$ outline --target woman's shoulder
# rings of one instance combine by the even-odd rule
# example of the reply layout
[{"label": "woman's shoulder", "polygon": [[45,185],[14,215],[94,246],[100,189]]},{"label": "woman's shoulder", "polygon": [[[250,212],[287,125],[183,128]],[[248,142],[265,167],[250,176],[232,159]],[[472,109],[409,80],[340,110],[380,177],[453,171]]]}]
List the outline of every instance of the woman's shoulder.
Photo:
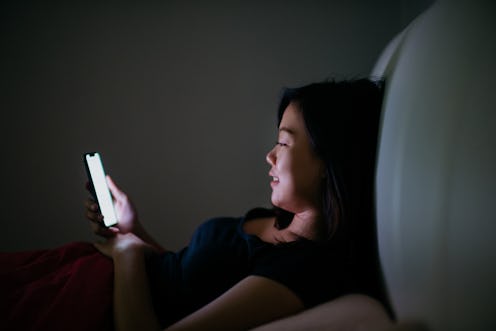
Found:
[{"label": "woman's shoulder", "polygon": [[224,233],[232,232],[237,226],[241,219],[241,217],[221,216],[213,217],[206,220],[197,228],[193,235],[193,238],[199,236],[203,236],[218,235]]}]

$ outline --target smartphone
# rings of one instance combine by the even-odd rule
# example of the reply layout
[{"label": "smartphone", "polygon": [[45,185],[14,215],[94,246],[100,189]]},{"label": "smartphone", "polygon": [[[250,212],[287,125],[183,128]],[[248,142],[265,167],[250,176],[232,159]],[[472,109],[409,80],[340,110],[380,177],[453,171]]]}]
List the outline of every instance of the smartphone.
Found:
[{"label": "smartphone", "polygon": [[97,202],[99,206],[101,214],[103,215],[103,222],[106,227],[109,227],[117,224],[118,222],[111,194],[107,184],[105,172],[100,154],[96,152],[84,153],[84,162],[90,185],[90,190],[93,197]]}]

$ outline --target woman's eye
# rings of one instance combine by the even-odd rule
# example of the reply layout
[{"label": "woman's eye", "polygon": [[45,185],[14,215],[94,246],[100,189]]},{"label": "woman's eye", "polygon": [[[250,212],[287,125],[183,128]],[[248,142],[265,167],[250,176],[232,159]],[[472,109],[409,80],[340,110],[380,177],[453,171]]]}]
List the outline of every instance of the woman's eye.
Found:
[{"label": "woman's eye", "polygon": [[288,146],[288,144],[278,141],[277,140],[276,145],[278,145],[284,147]]}]

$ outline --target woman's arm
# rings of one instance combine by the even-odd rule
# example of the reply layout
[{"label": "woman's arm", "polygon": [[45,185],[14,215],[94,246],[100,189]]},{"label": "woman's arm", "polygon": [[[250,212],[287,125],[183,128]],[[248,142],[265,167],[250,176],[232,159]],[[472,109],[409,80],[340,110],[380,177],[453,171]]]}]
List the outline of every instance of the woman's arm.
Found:
[{"label": "woman's arm", "polygon": [[303,303],[293,292],[283,285],[267,278],[259,276],[248,276],[218,298],[209,304],[195,312],[168,328],[167,331],[198,330],[227,330],[231,331],[240,330],[247,330],[271,321],[297,313],[304,309]]},{"label": "woman's arm", "polygon": [[[192,330],[227,330],[232,331],[250,329],[268,322],[300,312],[304,307],[302,302],[293,292],[283,285],[267,278],[259,276],[248,276],[212,302],[168,328],[169,331]],[[159,330],[159,323],[153,307],[145,264],[145,253],[153,248],[138,237],[131,233],[124,234],[118,233],[114,237],[110,237],[105,242],[94,244],[100,251],[114,260],[114,316],[116,330],[122,331],[131,330]]]},{"label": "woman's arm", "polygon": [[122,254],[114,259],[114,267],[115,271],[114,278],[114,314],[115,328],[120,331],[131,330],[160,330],[160,326],[152,305],[152,301],[146,271],[144,253],[138,250],[126,254]]},{"label": "woman's arm", "polygon": [[146,251],[153,249],[141,239],[132,233],[127,234],[118,234],[114,237],[108,239],[103,243],[96,243],[95,246],[104,254],[113,258],[114,264],[114,315],[115,329],[119,331],[134,330],[139,330],[143,331],[152,330],[156,331],[161,329],[152,304],[152,300],[146,271],[145,258]]},{"label": "woman's arm", "polygon": [[324,303],[293,316],[266,324],[252,331],[288,331],[311,330],[331,330],[380,331],[392,331],[393,324],[382,304],[376,300],[364,294],[348,294]]}]

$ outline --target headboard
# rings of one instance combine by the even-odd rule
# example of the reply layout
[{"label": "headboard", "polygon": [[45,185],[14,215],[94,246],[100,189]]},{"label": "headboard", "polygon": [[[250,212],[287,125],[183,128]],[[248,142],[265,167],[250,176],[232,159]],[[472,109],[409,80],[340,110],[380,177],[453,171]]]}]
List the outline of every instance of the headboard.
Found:
[{"label": "headboard", "polygon": [[378,236],[381,261],[390,298],[399,321],[412,319],[422,321],[431,330],[496,330],[496,83],[496,2],[458,0],[454,1],[438,1],[391,42],[377,63],[372,75],[386,77],[386,90],[383,113],[376,181]]}]

